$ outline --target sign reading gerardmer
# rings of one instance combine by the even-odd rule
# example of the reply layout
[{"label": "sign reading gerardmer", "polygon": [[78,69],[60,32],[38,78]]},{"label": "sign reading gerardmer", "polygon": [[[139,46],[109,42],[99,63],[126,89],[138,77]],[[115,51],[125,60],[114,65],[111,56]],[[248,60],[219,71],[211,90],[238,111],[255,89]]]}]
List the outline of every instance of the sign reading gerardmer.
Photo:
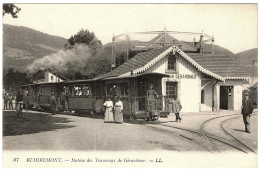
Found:
[{"label": "sign reading gerardmer", "polygon": [[196,77],[196,75],[186,74],[169,74],[170,78],[179,79],[195,79]]}]

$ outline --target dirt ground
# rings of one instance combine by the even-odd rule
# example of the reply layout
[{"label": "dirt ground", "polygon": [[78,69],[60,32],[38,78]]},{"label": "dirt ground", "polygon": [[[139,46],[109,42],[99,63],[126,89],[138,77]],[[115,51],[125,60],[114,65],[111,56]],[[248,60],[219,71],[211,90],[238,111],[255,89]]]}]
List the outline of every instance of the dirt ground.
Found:
[{"label": "dirt ground", "polygon": [[[103,118],[98,116],[86,116],[82,117],[73,115],[67,115],[63,114],[51,115],[50,113],[30,111],[24,113],[22,118],[16,118],[15,111],[3,111],[3,150],[73,150],[110,151],[122,151],[126,150],[131,151],[142,150],[146,151],[155,150],[163,150],[181,152],[193,151],[214,152],[214,146],[206,147],[211,145],[209,140],[204,137],[201,133],[201,126],[205,121],[215,117],[224,116],[221,120],[219,118],[208,122],[203,127],[205,132],[211,136],[217,135],[221,137],[220,139],[228,142],[239,147],[242,147],[224,133],[219,127],[223,119],[233,118],[223,123],[223,127],[255,151],[257,153],[257,110],[251,118],[251,133],[249,134],[244,132],[244,127],[241,115],[236,111],[205,112],[195,113],[181,113],[182,123],[175,122],[175,116],[171,113],[168,118],[161,118],[157,121],[146,122],[143,120],[127,120],[122,124],[108,123],[104,123]],[[220,142],[212,141],[220,151],[238,151],[233,147],[228,146]],[[180,128],[191,130],[198,132],[197,134],[182,130]]]}]

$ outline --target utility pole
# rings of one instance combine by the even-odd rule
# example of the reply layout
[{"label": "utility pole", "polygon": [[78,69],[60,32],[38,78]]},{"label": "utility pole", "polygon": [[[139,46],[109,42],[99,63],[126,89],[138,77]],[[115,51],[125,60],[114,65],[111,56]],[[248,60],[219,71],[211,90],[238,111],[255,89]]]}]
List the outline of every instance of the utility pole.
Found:
[{"label": "utility pole", "polygon": [[164,27],[164,46],[166,46],[166,33],[167,35],[166,27]]},{"label": "utility pole", "polygon": [[215,47],[215,43],[214,34],[212,37],[212,49],[211,53],[214,54]]},{"label": "utility pole", "polygon": [[115,51],[115,36],[113,33],[112,42],[112,53],[111,66],[111,71],[116,67],[116,63],[115,60],[116,56]]},{"label": "utility pole", "polygon": [[127,46],[126,49],[127,47],[126,52],[126,61],[125,62],[129,60],[129,36],[127,32],[126,35]]}]

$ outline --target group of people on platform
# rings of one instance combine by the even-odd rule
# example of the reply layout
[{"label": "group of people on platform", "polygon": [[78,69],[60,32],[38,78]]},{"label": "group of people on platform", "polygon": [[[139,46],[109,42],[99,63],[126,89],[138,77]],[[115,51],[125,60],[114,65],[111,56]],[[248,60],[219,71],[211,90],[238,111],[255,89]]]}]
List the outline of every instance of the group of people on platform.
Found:
[{"label": "group of people on platform", "polygon": [[120,102],[120,99],[117,95],[114,99],[114,103],[109,96],[106,99],[105,103],[103,105],[105,108],[105,115],[104,122],[107,123],[112,122],[119,123],[123,123],[123,114],[122,112],[123,108],[123,104],[121,100]]},{"label": "group of people on platform", "polygon": [[16,96],[12,95],[11,93],[5,92],[3,96],[4,102],[4,108],[2,109],[7,110],[13,110],[17,108],[17,104],[20,102],[22,102],[24,106],[25,110],[28,110],[29,100],[28,94],[26,92],[23,96],[20,92],[21,91],[17,91],[17,92]]},{"label": "group of people on platform", "polygon": [[3,96],[4,102],[4,110],[13,110],[14,108],[15,102],[15,98],[11,93],[5,92]]}]

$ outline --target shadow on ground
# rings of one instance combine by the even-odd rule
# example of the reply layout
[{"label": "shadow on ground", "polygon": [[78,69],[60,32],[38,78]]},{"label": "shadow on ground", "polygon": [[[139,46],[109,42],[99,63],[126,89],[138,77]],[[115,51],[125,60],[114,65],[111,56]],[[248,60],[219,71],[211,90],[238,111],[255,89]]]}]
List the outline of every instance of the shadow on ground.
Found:
[{"label": "shadow on ground", "polygon": [[72,121],[67,118],[53,117],[52,115],[37,113],[26,113],[28,112],[23,113],[23,114],[22,118],[18,118],[16,117],[16,113],[14,111],[8,112],[3,111],[3,136],[12,136],[26,134],[31,134],[38,133],[46,131],[52,131],[58,129],[70,128],[75,127],[71,125],[67,125],[65,124],[70,122]]},{"label": "shadow on ground", "polygon": [[171,122],[176,122],[174,121],[166,121],[168,122],[158,120],[152,121],[146,121],[143,119],[132,120],[128,119],[124,119],[124,123],[135,124],[145,125],[146,124],[161,124]]},{"label": "shadow on ground", "polygon": [[86,117],[96,119],[104,119],[104,114],[97,114],[83,113],[72,113],[62,112],[60,112],[56,114],[59,114],[73,116],[82,117]]}]

